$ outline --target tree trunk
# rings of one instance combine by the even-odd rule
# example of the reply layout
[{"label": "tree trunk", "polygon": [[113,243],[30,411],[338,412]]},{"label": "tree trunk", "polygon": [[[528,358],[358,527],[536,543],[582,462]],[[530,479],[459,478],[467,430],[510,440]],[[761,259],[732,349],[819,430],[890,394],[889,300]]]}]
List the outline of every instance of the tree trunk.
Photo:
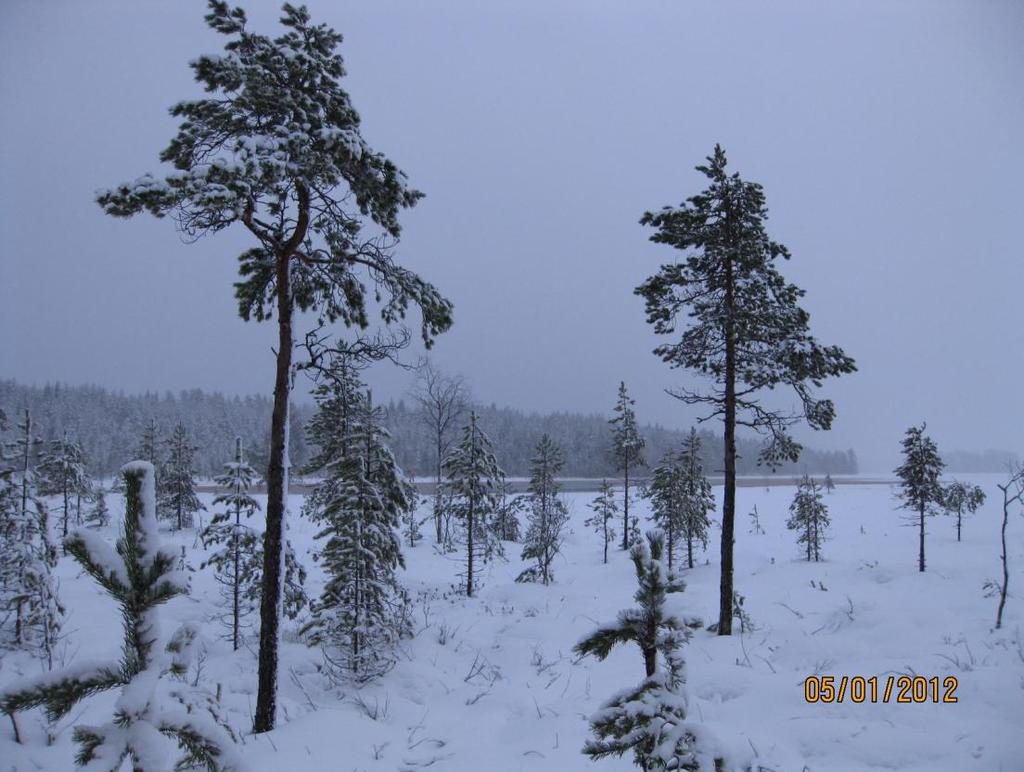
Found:
[{"label": "tree trunk", "polygon": [[439,428],[437,433],[435,483],[434,508],[434,514],[436,534],[436,543],[441,544],[443,540],[442,523],[441,490],[442,463],[443,441],[442,430]]},{"label": "tree trunk", "polygon": [[[467,539],[467,597],[473,597],[474,541],[474,511],[475,503],[474,496],[470,494],[468,502],[467,523],[468,528]],[[476,459],[475,432],[475,414],[471,419],[471,451],[474,464]]]},{"label": "tree trunk", "polygon": [[624,509],[623,532],[623,550],[629,550],[629,464],[628,457],[624,464]]},{"label": "tree trunk", "polygon": [[64,475],[63,486],[63,537],[67,538],[68,534],[69,506],[70,508],[67,476],[65,471]]},{"label": "tree trunk", "polygon": [[[366,505],[365,492],[360,496],[359,518],[355,524],[355,564],[354,579],[352,651],[353,655],[353,672],[359,673],[360,657],[362,649],[361,628],[362,621],[363,581],[365,557],[362,527],[366,520]],[[373,474],[371,467],[373,429],[371,425],[373,413],[371,394],[368,390],[366,412],[367,417],[364,429],[365,441],[363,451],[365,455],[364,477],[369,481]]]},{"label": "tree trunk", "polygon": [[233,650],[237,651],[240,644],[240,589],[239,585],[240,577],[240,551],[239,547],[240,505],[236,503],[235,522],[235,528],[232,535],[233,565],[232,594],[232,636]]},{"label": "tree trunk", "polygon": [[687,550],[688,568],[692,569],[694,567],[693,562],[692,536],[689,533],[687,536]]},{"label": "tree trunk", "polygon": [[[25,441],[22,468],[21,500],[20,517],[21,528],[25,529],[27,521],[30,459],[31,441],[31,420],[30,411],[25,409]],[[16,603],[15,639],[19,646],[22,642],[23,600],[19,599]],[[18,534],[18,538],[27,538],[27,535]]]},{"label": "tree trunk", "polygon": [[1009,571],[1008,573],[1006,534],[1008,517],[1009,506],[1006,497],[1006,491],[1004,491],[1004,498],[1003,517],[1001,527],[1001,543],[1002,551],[1001,556],[1003,579],[1000,588],[1000,598],[997,611],[997,616],[995,629],[1001,629],[1002,618],[1007,596]]},{"label": "tree trunk", "polygon": [[924,523],[925,511],[923,504],[919,511],[919,572],[925,572],[925,527]]},{"label": "tree trunk", "polygon": [[467,597],[473,597],[473,581],[474,559],[473,555],[474,545],[474,503],[471,495],[468,505],[467,522],[468,531],[467,534]]},{"label": "tree trunk", "polygon": [[957,541],[960,542],[961,540],[961,525],[962,511],[958,508],[957,517]]},{"label": "tree trunk", "polygon": [[276,255],[276,294],[279,332],[271,429],[271,445],[267,476],[267,494],[266,527],[264,537],[264,559],[260,611],[261,620],[258,662],[258,689],[253,732],[258,733],[273,730],[276,720],[276,701],[284,555],[283,536],[289,469],[288,449],[289,405],[292,372],[293,334],[292,330],[293,302],[290,279],[291,258],[306,237],[310,216],[310,193],[304,182],[296,181],[298,212],[295,229]]},{"label": "tree trunk", "polygon": [[542,470],[541,505],[541,525],[540,532],[542,540],[541,548],[539,555],[542,562],[542,582],[545,586],[549,584],[549,558],[548,551],[550,534],[548,528],[548,499],[547,482],[548,472],[547,465],[545,460]]},{"label": "tree trunk", "polygon": [[279,255],[277,262],[278,345],[271,431],[271,449],[267,475],[267,502],[260,612],[261,620],[258,665],[258,691],[254,722],[254,733],[270,731],[275,727],[280,613],[282,590],[282,542],[287,480],[287,438],[293,340],[292,331],[292,298],[290,288],[290,259]]},{"label": "tree trunk", "polygon": [[724,416],[724,481],[721,547],[720,610],[718,626],[718,635],[731,635],[733,610],[733,553],[736,481],[736,447],[735,443],[736,409],[735,381],[736,375],[736,354],[732,316],[734,312],[733,273],[731,260],[726,260],[726,307],[725,336],[726,350]]},{"label": "tree trunk", "polygon": [[14,739],[17,744],[22,744],[22,740],[19,727],[14,712],[8,713],[13,729]]},{"label": "tree trunk", "polygon": [[674,529],[670,523],[667,529],[668,566],[669,570],[671,571],[673,567],[673,557],[675,541],[674,534]]},{"label": "tree trunk", "polygon": [[22,489],[20,515],[22,524],[27,522],[29,482],[29,473],[31,454],[31,427],[32,425],[30,411],[25,409],[25,440],[23,461],[22,468]]},{"label": "tree trunk", "polygon": [[604,542],[603,563],[607,565],[608,559],[608,545],[610,540],[609,535],[607,522],[607,518],[605,518],[603,527],[604,531]]},{"label": "tree trunk", "polygon": [[[240,552],[239,540],[241,505],[240,501],[241,491],[241,485],[236,481],[235,488],[236,501],[235,516],[235,527],[232,534],[233,562],[232,602],[232,636],[233,650],[238,651],[240,644]],[[241,439],[236,437],[236,448],[235,461],[240,467],[242,460]]]},{"label": "tree trunk", "polygon": [[657,648],[644,648],[643,652],[645,664],[646,676],[650,677],[654,675],[656,671],[657,655]]}]

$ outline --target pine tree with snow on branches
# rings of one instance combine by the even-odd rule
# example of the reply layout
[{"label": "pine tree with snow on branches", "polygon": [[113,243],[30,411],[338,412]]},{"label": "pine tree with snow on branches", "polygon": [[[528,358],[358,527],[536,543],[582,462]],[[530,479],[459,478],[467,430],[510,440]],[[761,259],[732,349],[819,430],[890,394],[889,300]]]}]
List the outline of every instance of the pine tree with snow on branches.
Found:
[{"label": "pine tree with snow on branches", "polygon": [[700,437],[692,427],[678,455],[678,460],[682,476],[682,493],[683,499],[682,522],[682,535],[686,542],[688,568],[694,568],[693,552],[695,544],[699,542],[703,548],[707,549],[709,529],[711,525],[710,514],[715,510],[716,504],[710,480],[705,476],[701,455],[702,445]]},{"label": "pine tree with snow on branches", "polygon": [[270,731],[276,723],[283,560],[289,468],[288,443],[290,396],[296,368],[316,367],[327,349],[348,349],[349,342],[315,334],[306,338],[310,357],[296,363],[294,327],[307,311],[322,328],[337,322],[359,330],[368,328],[374,310],[384,328],[404,322],[412,305],[422,313],[421,336],[426,348],[452,325],[452,305],[435,287],[395,259],[394,248],[402,233],[398,215],[423,197],[389,158],[373,149],[363,136],[360,117],[340,82],[346,73],[339,47],[343,36],[325,24],[314,24],[306,7],[284,3],[280,19],[285,31],[274,37],[251,31],[245,11],[222,0],[209,0],[206,25],[226,38],[223,52],[194,58],[190,67],[207,96],[179,101],[170,112],[181,121],[176,134],[159,157],[175,168],[160,179],[150,174],[98,194],[97,201],[108,215],[128,218],[144,211],[158,217],[173,216],[181,230],[192,237],[243,227],[254,242],[239,255],[239,280],[235,286],[239,314],[245,321],[275,319],[277,330],[274,392],[267,471],[267,502],[255,732]]},{"label": "pine tree with snow on branches", "polygon": [[206,509],[199,499],[195,489],[195,480],[194,457],[197,447],[191,443],[184,425],[179,423],[165,443],[166,450],[164,463],[157,488],[158,509],[162,516],[172,521],[175,530],[193,527],[194,514]]},{"label": "pine tree with snow on branches", "polygon": [[[333,359],[328,378],[313,390],[313,396],[317,406],[317,411],[305,426],[306,442],[316,450],[303,469],[306,474],[321,475],[326,479],[331,478],[345,459],[350,455],[358,429],[367,387],[361,377],[359,364],[347,356]],[[308,519],[317,520],[332,492],[331,486],[325,484],[315,486],[304,498],[302,512]]]},{"label": "pine tree with snow on branches", "polygon": [[647,465],[643,453],[646,442],[640,433],[634,409],[635,400],[630,398],[625,382],[620,382],[617,401],[614,409],[615,415],[609,422],[612,428],[612,440],[611,457],[616,469],[623,472],[623,518],[622,549],[628,550],[634,538],[634,534],[638,534],[638,526],[632,522],[629,511],[630,471]]},{"label": "pine tree with snow on branches", "polygon": [[85,520],[85,524],[93,528],[101,528],[107,526],[110,522],[110,513],[106,501],[106,491],[101,483],[94,487],[92,495],[93,505]]},{"label": "pine tree with snow on branches", "polygon": [[684,591],[685,585],[664,563],[665,541],[662,533],[655,531],[647,534],[647,543],[639,542],[630,550],[639,586],[635,596],[638,607],[621,611],[616,621],[602,626],[576,644],[573,650],[579,656],[592,655],[603,661],[618,644],[635,643],[642,651],[646,676],[638,686],[620,692],[608,700],[589,720],[595,738],[586,742],[582,752],[595,760],[632,751],[635,763],[641,770],[698,770],[706,759],[698,741],[701,729],[689,720],[685,685],[684,660],[679,650],[691,637],[690,629],[678,618],[665,610],[666,596]]},{"label": "pine tree with snow on branches", "polygon": [[548,435],[544,434],[538,443],[531,464],[531,475],[528,489],[529,523],[524,540],[522,559],[536,561],[536,565],[528,568],[519,575],[517,581],[539,581],[547,586],[553,579],[553,561],[560,551],[565,527],[568,520],[568,509],[560,494],[560,486],[556,479],[563,467],[564,463],[561,451]]},{"label": "pine tree with snow on branches", "polygon": [[960,481],[956,479],[943,489],[943,507],[946,511],[956,514],[957,542],[961,541],[962,518],[966,514],[973,514],[984,503],[986,496],[983,490],[978,486]]},{"label": "pine tree with snow on branches", "polygon": [[2,624],[3,642],[32,652],[44,661],[48,670],[53,668],[54,649],[59,639],[66,611],[59,598],[57,583],[52,573],[57,563],[57,549],[51,541],[48,510],[39,493],[33,467],[36,454],[43,442],[34,435],[31,413],[26,409],[23,420],[17,425],[15,439],[0,448],[0,607],[3,611]]},{"label": "pine tree with snow on branches", "polygon": [[[240,437],[236,439],[235,455],[233,461],[226,463],[223,472],[214,479],[221,491],[214,497],[213,505],[216,511],[210,523],[203,531],[203,542],[218,549],[202,563],[202,568],[213,567],[216,579],[221,588],[224,611],[220,616],[234,650],[238,650],[248,626],[247,619],[258,608],[260,588],[260,574],[263,562],[262,537],[247,522],[260,508],[258,502],[250,495],[250,489],[258,480],[257,474],[244,458]],[[308,600],[303,586],[307,574],[295,557],[291,545],[287,543],[283,614],[293,620],[306,605]]]},{"label": "pine tree with snow on branches", "polygon": [[706,548],[710,523],[709,514],[716,507],[711,484],[704,475],[700,456],[701,444],[699,435],[692,429],[679,452],[668,451],[654,471],[646,492],[651,501],[653,521],[666,537],[666,552],[669,568],[674,568],[674,557],[681,543],[685,543],[688,568],[693,568],[693,546],[700,541]]},{"label": "pine tree with snow on branches", "polygon": [[894,471],[901,481],[899,494],[903,508],[916,512],[918,516],[919,540],[918,568],[920,572],[925,572],[925,518],[927,514],[933,514],[943,506],[944,492],[940,479],[944,465],[934,441],[924,433],[927,424],[908,428],[902,443],[904,462]]},{"label": "pine tree with snow on branches", "polygon": [[[159,427],[154,419],[150,419],[143,426],[133,455],[134,459],[148,462],[153,466],[155,475],[154,483],[157,494],[157,513],[158,519],[164,519],[164,514],[161,509],[160,494],[161,488],[161,474],[164,464],[164,451],[165,441],[161,436]],[[123,495],[123,477],[119,473],[115,477],[112,488]]]},{"label": "pine tree with snow on branches", "polygon": [[[700,405],[707,409],[704,419],[720,417],[723,423],[723,497],[718,634],[727,636],[732,632],[737,453],[737,424],[767,437],[759,460],[772,468],[785,460],[797,461],[802,447],[790,436],[789,427],[804,421],[813,429],[829,430],[835,413],[832,401],[816,398],[813,391],[826,379],[855,371],[855,363],[837,346],[822,346],[810,333],[808,313],[798,304],[805,291],[787,282],[776,267],[778,259],[790,259],[788,248],[770,238],[765,225],[768,212],[763,187],[728,171],[725,149],[716,144],[712,155],[696,169],[707,177],[707,188],[678,205],[644,213],[640,224],[654,228],[649,240],[681,250],[682,254],[634,289],[644,299],[647,319],[656,334],[676,337],[656,347],[654,353],[672,368],[685,368],[708,378],[712,382],[703,390],[680,389],[669,392],[688,405]],[[758,398],[779,386],[791,387],[798,401],[796,410],[775,410]]]},{"label": "pine tree with snow on branches", "polygon": [[805,474],[799,483],[789,510],[790,516],[786,524],[787,528],[798,533],[797,543],[805,545],[807,560],[817,562],[821,561],[821,548],[825,538],[825,533],[831,523],[827,507],[822,499],[821,486]]},{"label": "pine tree with snow on branches", "polygon": [[330,670],[363,681],[382,675],[394,662],[394,649],[399,638],[408,632],[401,610],[407,597],[397,580],[396,570],[405,565],[398,534],[401,518],[414,507],[414,489],[403,475],[386,443],[388,436],[382,425],[382,416],[367,394],[362,398],[349,423],[335,427],[348,435],[334,444],[345,451],[341,458],[327,465],[328,477],[318,487],[316,519],[322,526],[316,538],[324,542],[315,555],[328,577],[320,597],[312,606],[312,619],[304,629],[312,643],[321,647]]},{"label": "pine tree with snow on branches", "polygon": [[646,496],[651,502],[651,520],[666,537],[666,555],[669,568],[673,568],[674,557],[682,529],[683,509],[683,492],[682,469],[675,452],[670,450],[664,455],[659,463],[653,470],[645,492]]},{"label": "pine tree with snow on branches", "polygon": [[514,494],[511,484],[504,478],[499,486],[498,504],[491,522],[491,530],[500,541],[520,542],[522,538],[521,530],[520,515],[529,509],[529,497],[521,494]]},{"label": "pine tree with snow on branches", "polygon": [[[177,558],[173,551],[160,546],[155,509],[154,470],[148,462],[132,462],[123,468],[126,487],[126,509],[122,534],[115,549],[92,532],[84,529],[73,534],[64,542],[67,550],[89,575],[120,604],[124,626],[124,642],[121,660],[104,665],[75,667],[14,685],[0,695],[0,709],[9,714],[42,706],[52,722],[64,717],[83,699],[103,691],[121,689],[112,720],[98,726],[76,725],[73,736],[79,746],[75,764],[97,770],[117,771],[128,758],[135,772],[163,772],[200,765],[213,772],[243,769],[229,735],[213,719],[190,709],[183,696],[172,693],[185,708],[169,707],[171,701],[157,692],[164,675],[185,673],[195,630],[186,626],[162,646],[157,609],[161,604],[187,592],[185,581],[174,569]],[[183,756],[177,765],[173,764],[163,738],[176,742]]]},{"label": "pine tree with snow on branches", "polygon": [[466,595],[472,597],[479,585],[480,564],[502,553],[501,542],[495,537],[491,522],[499,503],[499,494],[505,476],[497,462],[489,438],[478,426],[476,412],[471,410],[469,422],[463,428],[463,436],[450,451],[443,465],[445,479],[442,485],[442,499],[455,520],[461,527],[461,538],[465,551],[465,570],[462,577]]},{"label": "pine tree with snow on branches", "polygon": [[613,526],[612,522],[618,513],[618,506],[616,501],[612,484],[607,480],[603,480],[598,494],[589,505],[594,514],[589,518],[585,520],[585,525],[591,527],[602,537],[603,551],[603,563],[608,564],[608,546],[614,539]]},{"label": "pine tree with snow on branches", "polygon": [[62,499],[62,534],[66,537],[69,532],[72,497],[88,487],[89,480],[85,467],[82,447],[65,433],[62,438],[49,442],[39,464],[39,487],[42,495],[59,495]]}]

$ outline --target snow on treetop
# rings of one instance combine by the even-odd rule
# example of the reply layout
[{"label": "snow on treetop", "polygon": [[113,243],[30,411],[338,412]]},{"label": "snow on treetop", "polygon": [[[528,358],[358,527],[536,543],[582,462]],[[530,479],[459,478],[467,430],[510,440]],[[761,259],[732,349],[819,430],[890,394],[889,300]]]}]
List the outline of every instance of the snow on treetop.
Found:
[{"label": "snow on treetop", "polygon": [[[137,460],[126,464],[122,467],[122,473],[127,476],[138,477],[140,481],[140,496],[142,507],[138,524],[138,538],[143,550],[142,565],[147,568],[151,566],[157,555],[161,553],[173,559],[173,551],[160,547],[160,536],[156,514],[155,473],[153,465],[148,461]],[[184,579],[176,576],[172,573],[167,575],[167,579],[176,585],[184,587]]]},{"label": "snow on treetop", "polygon": [[[155,469],[149,461],[137,460],[125,464],[122,468],[122,474],[140,478],[140,494],[142,505],[142,510],[140,521],[152,521],[152,531],[155,536],[156,529]],[[146,531],[150,530],[147,526]]]},{"label": "snow on treetop", "polygon": [[144,474],[148,471],[153,473],[154,469],[153,464],[147,461],[141,460],[136,460],[127,463],[122,466],[121,471],[124,474],[130,474],[134,476]]}]

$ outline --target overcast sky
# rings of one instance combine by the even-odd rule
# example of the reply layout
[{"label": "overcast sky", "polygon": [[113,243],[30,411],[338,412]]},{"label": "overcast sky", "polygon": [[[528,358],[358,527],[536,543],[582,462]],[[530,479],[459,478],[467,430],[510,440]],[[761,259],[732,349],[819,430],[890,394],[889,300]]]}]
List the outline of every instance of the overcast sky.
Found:
[{"label": "overcast sky", "polygon": [[[436,343],[436,362],[467,377],[479,399],[535,410],[608,411],[620,378],[630,383],[641,419],[686,428],[695,415],[663,392],[686,378],[657,361],[635,286],[676,254],[652,243],[637,222],[644,210],[678,203],[703,187],[694,167],[721,141],[735,170],[766,186],[770,233],[794,254],[783,273],[806,290],[812,329],[824,344],[839,344],[858,361],[859,373],[827,384],[839,415],[832,432],[801,435],[818,448],[856,448],[867,470],[891,468],[903,429],[925,419],[941,447],[1022,449],[1024,247],[1024,4],[1017,2],[634,2],[312,0],[311,13],[343,33],[349,89],[370,144],[390,156],[428,196],[406,216],[400,258],[439,286],[456,306],[456,326]],[[198,387],[232,393],[271,392],[273,326],[240,321],[232,295],[236,254],[249,244],[240,231],[186,245],[169,221],[108,219],[93,201],[94,191],[159,168],[155,158],[175,130],[166,108],[198,93],[186,62],[223,44],[203,24],[204,2],[2,0],[0,15],[0,375],[28,382],[87,382],[134,391]],[[278,35],[276,4],[249,2],[251,27]],[[372,379],[384,395],[400,395],[409,376],[379,367]]]}]

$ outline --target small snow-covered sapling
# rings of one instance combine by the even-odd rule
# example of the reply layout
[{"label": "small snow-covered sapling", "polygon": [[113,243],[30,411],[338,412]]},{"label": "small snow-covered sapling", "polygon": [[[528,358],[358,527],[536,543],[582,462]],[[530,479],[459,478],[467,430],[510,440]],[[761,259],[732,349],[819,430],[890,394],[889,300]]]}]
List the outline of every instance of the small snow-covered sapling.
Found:
[{"label": "small snow-covered sapling", "polygon": [[64,541],[68,553],[120,604],[124,625],[124,644],[120,661],[106,664],[72,667],[17,685],[0,695],[0,709],[9,713],[43,706],[51,722],[66,716],[79,701],[99,692],[121,688],[112,720],[98,726],[77,725],[73,735],[79,746],[76,764],[99,770],[118,770],[126,758],[131,758],[133,772],[161,772],[175,768],[162,738],[175,740],[183,754],[177,768],[201,766],[212,772],[243,769],[234,752],[232,740],[214,720],[184,707],[169,707],[170,700],[157,700],[157,685],[165,674],[183,675],[187,669],[190,650],[197,632],[186,625],[161,648],[157,607],[188,590],[185,580],[175,569],[177,558],[174,551],[160,546],[155,509],[154,470],[150,463],[138,461],[124,466],[126,509],[122,534],[114,549],[92,530],[79,530]]},{"label": "small snow-covered sapling", "polygon": [[592,655],[603,661],[618,643],[635,643],[642,651],[646,676],[638,686],[620,692],[607,701],[589,720],[596,738],[585,742],[583,753],[594,759],[633,752],[635,764],[644,770],[698,770],[704,755],[698,743],[699,728],[687,719],[687,702],[684,690],[684,661],[678,650],[692,635],[683,622],[665,610],[667,594],[682,592],[685,586],[664,563],[665,539],[660,531],[647,533],[647,544],[639,542],[630,550],[639,587],[634,597],[640,607],[622,610],[615,621],[601,626],[573,647],[579,656]]}]

